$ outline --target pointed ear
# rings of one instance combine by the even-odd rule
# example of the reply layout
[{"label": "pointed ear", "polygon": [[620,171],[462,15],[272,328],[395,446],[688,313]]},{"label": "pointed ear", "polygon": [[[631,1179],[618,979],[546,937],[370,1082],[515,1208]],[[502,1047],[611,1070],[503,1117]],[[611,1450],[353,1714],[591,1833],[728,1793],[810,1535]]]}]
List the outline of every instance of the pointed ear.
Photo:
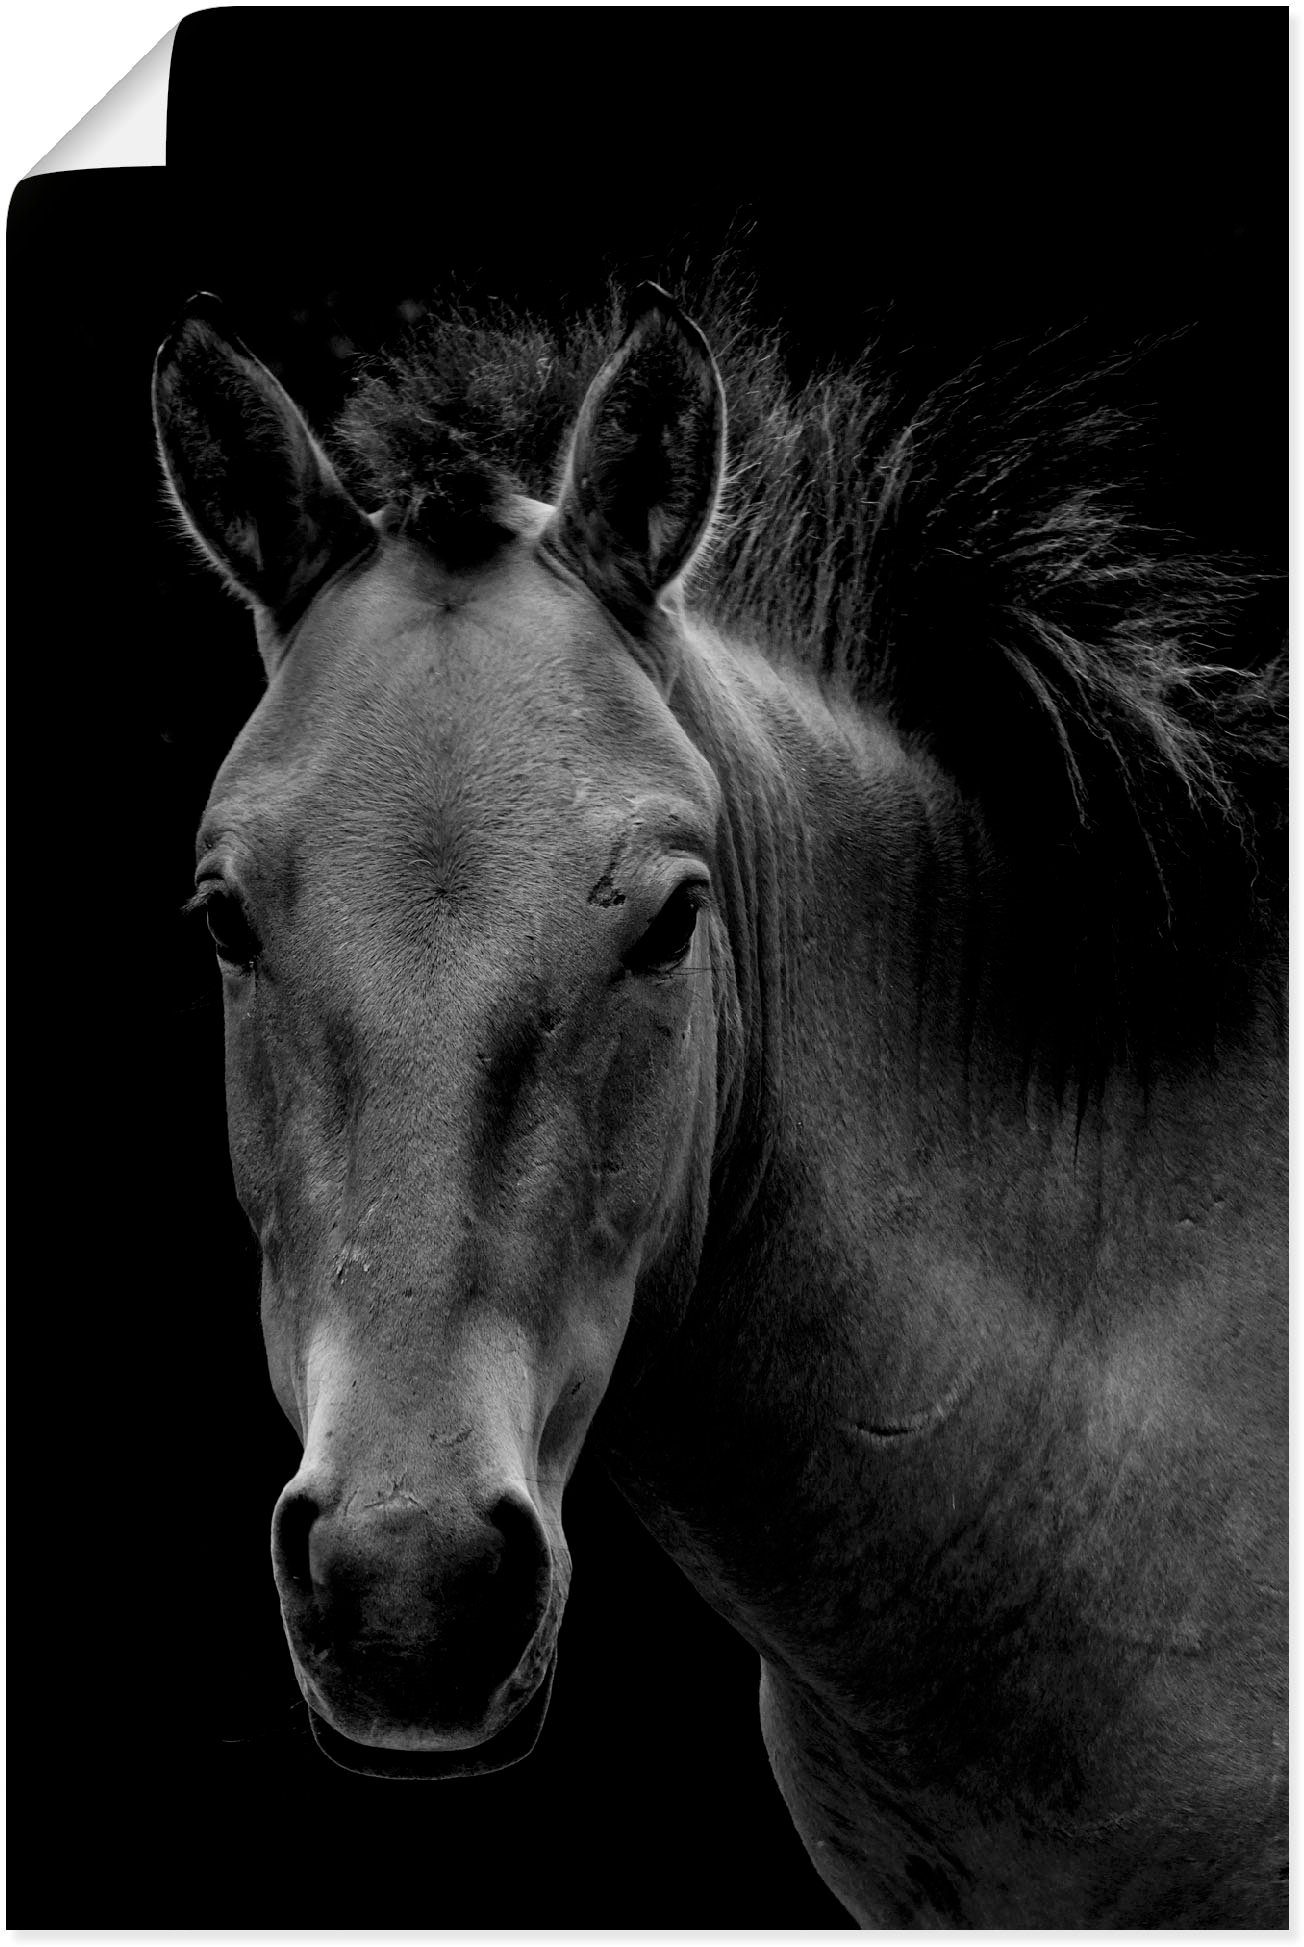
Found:
[{"label": "pointed ear", "polygon": [[705,337],[662,289],[648,282],[636,292],[625,337],[589,387],[574,431],[557,508],[547,539],[623,622],[636,625],[646,618],[661,593],[686,571],[705,538],[718,503],[725,459],[726,408],[721,382]]},{"label": "pointed ear", "polygon": [[299,411],[274,376],[225,328],[219,301],[204,293],[192,300],[157,354],[153,387],[154,414],[160,452],[171,491],[189,529],[224,576],[280,632],[291,626],[328,575],[375,541],[375,529],[344,488]]}]

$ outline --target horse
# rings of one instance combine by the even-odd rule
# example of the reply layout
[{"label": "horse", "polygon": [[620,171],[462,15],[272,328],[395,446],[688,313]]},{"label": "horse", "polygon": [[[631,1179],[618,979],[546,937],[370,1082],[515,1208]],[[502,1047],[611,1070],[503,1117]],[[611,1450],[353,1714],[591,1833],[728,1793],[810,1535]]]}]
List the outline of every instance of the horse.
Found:
[{"label": "horse", "polygon": [[325,443],[207,295],[191,300],[158,352],[152,397],[166,483],[183,528],[252,612],[267,688],[215,779],[198,836],[195,898],[215,945],[224,996],[228,1138],[236,1190],[261,1248],[261,1316],[273,1389],[304,1450],[273,1512],[273,1564],[293,1667],[323,1751],[369,1776],[459,1779],[524,1759],[544,1720],[570,1574],[562,1496],[587,1435],[653,1537],[758,1655],[760,1723],[773,1773],[816,1871],[861,1926],[1285,1924],[1284,673],[1258,575],[1146,519],[1125,360],[1083,363],[1063,336],[990,354],[915,398],[859,360],[791,378],[778,332],[709,295],[691,308],[647,284],[555,332],[521,314],[454,312],[369,369]]}]

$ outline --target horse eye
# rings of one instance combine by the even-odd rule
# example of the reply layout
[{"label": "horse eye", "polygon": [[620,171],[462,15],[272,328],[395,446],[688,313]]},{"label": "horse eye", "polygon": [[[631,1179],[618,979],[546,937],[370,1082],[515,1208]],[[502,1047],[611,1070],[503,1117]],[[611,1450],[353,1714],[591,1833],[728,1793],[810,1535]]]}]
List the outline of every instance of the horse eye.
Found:
[{"label": "horse eye", "polygon": [[205,917],[209,932],[221,960],[237,967],[249,967],[258,956],[259,943],[239,900],[233,894],[218,891],[210,894],[204,902]]},{"label": "horse eye", "polygon": [[670,896],[634,950],[627,957],[627,964],[633,971],[653,973],[670,971],[682,963],[692,942],[704,891],[702,886],[692,883],[679,886]]}]

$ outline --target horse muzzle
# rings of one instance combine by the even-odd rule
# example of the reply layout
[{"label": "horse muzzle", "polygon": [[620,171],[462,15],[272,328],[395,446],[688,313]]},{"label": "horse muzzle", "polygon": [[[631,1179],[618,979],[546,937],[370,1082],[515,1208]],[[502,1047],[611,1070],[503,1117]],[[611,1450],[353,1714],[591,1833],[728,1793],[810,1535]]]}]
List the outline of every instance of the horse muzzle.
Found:
[{"label": "horse muzzle", "polygon": [[525,1756],[537,1738],[548,1703],[563,1590],[541,1522],[523,1487],[505,1489],[478,1512],[465,1503],[450,1507],[393,1485],[383,1494],[329,1497],[298,1476],[282,1494],[273,1522],[273,1556],[287,1637],[318,1742],[335,1761],[355,1770],[390,1776],[450,1776],[501,1768]]}]

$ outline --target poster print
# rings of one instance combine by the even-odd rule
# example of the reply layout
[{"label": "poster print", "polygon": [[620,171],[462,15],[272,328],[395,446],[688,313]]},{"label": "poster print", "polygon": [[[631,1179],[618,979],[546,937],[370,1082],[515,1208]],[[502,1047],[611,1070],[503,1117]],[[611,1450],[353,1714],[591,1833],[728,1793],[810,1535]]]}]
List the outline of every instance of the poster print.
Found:
[{"label": "poster print", "polygon": [[[1198,1712],[1176,1707],[1104,1806],[1078,1727],[1100,1703],[1073,1657],[1104,1611],[1098,1583],[1014,1626],[1014,1572],[1056,1577],[1073,1551],[1044,1505],[1030,1506],[1000,1603],[960,1648],[961,1605],[923,1601],[946,1583],[924,1550],[898,1588],[892,1670],[933,1670],[945,1708],[918,1729],[915,1692],[855,1677],[875,1705],[851,1835],[805,1808],[806,1851],[769,1769],[757,1714],[757,1652],[710,1610],[637,1522],[603,1468],[601,1413],[566,1496],[566,1535],[575,1565],[546,1723],[526,1761],[479,1778],[400,1786],[350,1774],[322,1754],[291,1667],[266,1540],[271,1511],[301,1451],[269,1388],[258,1315],[259,1253],[233,1187],[223,1106],[222,1001],[205,914],[188,912],[197,830],[212,780],[265,688],[248,613],[189,545],[161,485],[149,403],[154,352],[202,289],[317,429],[335,422],[364,363],[448,311],[529,310],[560,336],[625,292],[614,348],[643,284],[710,292],[718,368],[773,328],[795,392],[875,343],[913,399],[1066,333],[1096,361],[1152,346],[1129,400],[1151,426],[1139,502],[1206,556],[1242,563],[1244,641],[1280,640],[1281,31],[1268,15],[1031,14],[555,10],[232,10],[184,19],[171,50],[166,167],[53,173],[18,186],[10,210],[11,453],[30,650],[15,664],[13,768],[33,829],[15,864],[15,936],[40,945],[31,1074],[25,1154],[48,1247],[16,1326],[24,1370],[42,1377],[14,1414],[40,1454],[41,1491],[13,1511],[30,1596],[12,1620],[24,1677],[12,1718],[25,1781],[18,1828],[57,1825],[78,1868],[53,1878],[15,1848],[11,1918],[24,1925],[795,1928],[874,1924],[1274,1924],[1283,1917],[1271,1839],[1280,1798],[1280,1691],[1269,1660],[1282,1594],[1271,1559],[1282,1429],[1273,1256],[1281,1226],[1280,1150],[1245,1104],[1281,1086],[1276,1055],[1182,1125],[1168,1157],[1198,1198],[1210,1169],[1188,1132],[1240,1114],[1239,1153],[1216,1185],[1245,1310],[1213,1331],[1195,1381],[1165,1324],[1094,1413],[1137,1411],[1136,1386],[1192,1384],[1204,1457],[1182,1530],[1141,1491],[1133,1537],[1162,1570],[1124,1590],[1112,1661],[1177,1698],[1213,1645],[1235,1640]],[[913,1283],[945,1340],[884,1345],[876,1371],[896,1403],[960,1425],[926,1353],[943,1349],[1014,1367],[1024,1342],[983,1336],[970,1279]],[[706,1457],[744,1521],[785,1512],[784,1442],[760,1453],[731,1445],[737,1402],[717,1388],[659,1427],[667,1449]],[[1214,1010],[1220,1071],[1241,1054],[1273,954],[1256,931],[1249,1015],[1217,908],[1195,925],[1170,1006]],[[942,724],[953,770],[964,725],[1005,737],[958,646],[916,672],[911,738]],[[1274,887],[1274,711],[1266,674],[1237,802],[1254,805],[1258,898]],[[1045,1652],[1043,1631],[1067,1631],[1059,1709],[996,1720],[1020,1659]],[[1051,815],[998,742],[1003,777],[968,772],[965,788],[1024,830]],[[1153,1771],[1214,1780],[1177,1849],[1151,1790]],[[810,1614],[874,1606],[847,1563],[811,1591]],[[1109,1120],[1076,1069],[1068,1098],[1089,1144]],[[1082,1004],[1103,969],[1092,932],[1068,984]],[[1188,911],[1204,852],[1166,857]],[[1204,1412],[1219,1372],[1254,1376],[1253,1406],[1235,1385]],[[876,1457],[901,1423],[854,1419]],[[795,1587],[807,1537],[792,1534],[778,1586]],[[804,1402],[801,1438],[817,1453],[823,1397]],[[1114,827],[1116,877],[1131,890],[1135,854]],[[829,1124],[814,1118],[807,1148],[830,1171]],[[1147,1262],[1154,1289],[1171,1289],[1171,1251]],[[929,581],[935,614],[956,614],[960,596]],[[927,1817],[900,1781],[928,1774]],[[939,1813],[940,1769],[962,1781]],[[1048,877],[1047,922],[1067,924]]]}]

